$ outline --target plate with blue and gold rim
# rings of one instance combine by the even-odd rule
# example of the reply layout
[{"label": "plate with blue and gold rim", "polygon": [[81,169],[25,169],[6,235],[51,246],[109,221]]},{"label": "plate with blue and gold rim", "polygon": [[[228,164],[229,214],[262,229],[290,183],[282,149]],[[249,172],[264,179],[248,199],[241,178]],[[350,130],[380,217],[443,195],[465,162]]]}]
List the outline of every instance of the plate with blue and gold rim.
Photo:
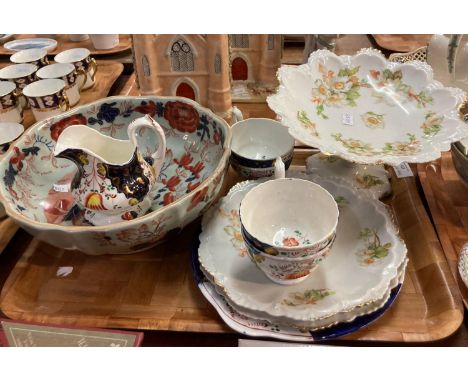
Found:
[{"label": "plate with blue and gold rim", "polygon": [[397,165],[403,162],[422,163],[440,158],[441,152],[450,150],[450,144],[468,136],[468,126],[459,117],[459,109],[466,97],[465,92],[459,89],[446,87],[434,79],[432,68],[420,60],[402,63],[389,62],[380,51],[373,49],[364,49],[352,56],[345,55],[339,56],[327,50],[319,50],[312,53],[306,64],[296,66],[284,65],[278,70],[279,85],[277,93],[268,97],[268,105],[280,117],[281,123],[289,127],[289,133],[298,140],[325,153],[337,155],[349,161],[365,164],[385,163],[391,165]]},{"label": "plate with blue and gold rim", "polygon": [[192,257],[192,270],[198,286],[203,295],[217,311],[223,321],[232,329],[244,335],[255,337],[263,337],[281,340],[307,343],[334,339],[357,331],[371,324],[383,315],[392,305],[396,299],[401,289],[405,272],[404,266],[399,276],[395,281],[395,285],[389,291],[387,296],[380,306],[366,314],[358,315],[346,322],[338,322],[334,325],[325,326],[315,330],[309,330],[301,328],[297,328],[286,324],[272,322],[266,319],[252,317],[234,308],[222,294],[217,291],[216,286],[210,282],[201,269],[198,259],[198,253],[199,241],[197,239],[193,246]]},{"label": "plate with blue and gold rim", "polygon": [[250,181],[239,183],[231,189],[227,196],[205,214],[202,223],[202,232],[200,236],[199,259],[202,268],[216,287],[236,306],[262,317],[268,316],[277,321],[292,321],[311,327],[322,320],[383,299],[388,291],[392,281],[397,278],[399,269],[406,260],[406,246],[399,236],[386,206],[377,200],[362,195],[348,185],[336,179],[326,179],[301,172],[289,172],[288,176],[312,180],[328,190],[337,200],[340,210],[340,216],[335,243],[330,254],[314,272],[303,283],[287,286],[274,284],[253,264],[247,254],[241,234],[238,211],[240,203],[245,194],[262,181]]},{"label": "plate with blue and gold rim", "polygon": [[57,46],[57,41],[53,39],[47,38],[31,38],[27,39],[21,39],[13,40],[8,42],[3,45],[4,48],[13,51],[18,51],[28,49],[38,48],[42,48],[46,49],[49,53],[53,51]]}]

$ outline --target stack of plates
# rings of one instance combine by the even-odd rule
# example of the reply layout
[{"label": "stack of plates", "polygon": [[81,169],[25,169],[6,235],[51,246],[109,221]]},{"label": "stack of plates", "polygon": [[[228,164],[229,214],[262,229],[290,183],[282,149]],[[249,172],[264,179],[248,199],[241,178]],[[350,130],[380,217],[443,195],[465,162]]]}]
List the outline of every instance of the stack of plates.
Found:
[{"label": "stack of plates", "polygon": [[374,198],[363,195],[348,184],[335,178],[325,178],[300,172],[290,172],[287,176],[311,180],[325,188],[335,197],[340,209],[337,237],[330,254],[313,273],[310,277],[300,284],[286,286],[273,283],[258,269],[248,256],[242,239],[238,212],[240,203],[247,192],[263,180],[241,182],[233,187],[228,194],[203,217],[198,253],[194,252],[193,264],[199,287],[206,298],[217,310],[224,321],[233,329],[247,335],[308,342],[320,339],[329,339],[358,330],[381,316],[389,307],[396,297],[401,287],[407,262],[406,246],[399,236],[385,205]]}]

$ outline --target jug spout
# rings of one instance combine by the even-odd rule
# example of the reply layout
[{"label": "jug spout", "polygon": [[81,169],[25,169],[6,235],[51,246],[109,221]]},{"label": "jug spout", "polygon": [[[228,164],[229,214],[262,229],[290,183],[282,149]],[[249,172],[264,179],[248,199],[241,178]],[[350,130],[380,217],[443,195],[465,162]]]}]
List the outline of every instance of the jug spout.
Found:
[{"label": "jug spout", "polygon": [[128,140],[120,140],[106,136],[91,128],[85,125],[72,125],[65,129],[58,138],[54,151],[54,156],[59,157],[63,157],[71,160],[76,161],[77,155],[83,155],[87,154],[101,162],[111,165],[124,165],[130,162],[136,149],[133,142]]}]

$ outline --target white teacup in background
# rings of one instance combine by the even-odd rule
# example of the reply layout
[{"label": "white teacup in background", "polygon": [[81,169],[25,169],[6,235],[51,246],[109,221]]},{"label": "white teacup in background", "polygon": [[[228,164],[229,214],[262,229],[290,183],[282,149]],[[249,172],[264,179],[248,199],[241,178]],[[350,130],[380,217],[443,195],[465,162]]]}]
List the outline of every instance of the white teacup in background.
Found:
[{"label": "white teacup in background", "polygon": [[66,83],[65,93],[69,100],[70,106],[76,105],[80,99],[80,92],[82,85],[86,79],[87,73],[82,69],[76,69],[74,65],[70,63],[55,63],[42,68],[37,71],[37,77],[40,79],[61,79]]},{"label": "white teacup in background", "polygon": [[69,34],[69,39],[74,42],[78,42],[85,41],[89,39],[89,35],[87,34]]},{"label": "white teacup in background", "polygon": [[56,55],[54,59],[57,63],[73,63],[77,70],[83,69],[87,74],[87,78],[83,86],[80,82],[83,90],[90,88],[94,85],[95,76],[97,71],[97,64],[94,58],[90,57],[90,51],[85,48],[75,48],[73,49],[66,50]]},{"label": "white teacup in background", "polygon": [[0,81],[4,80],[9,81],[15,83],[17,91],[17,95],[21,97],[21,105],[24,109],[28,107],[28,103],[26,99],[22,96],[23,89],[29,84],[37,80],[36,73],[38,67],[33,64],[14,64],[0,69]]},{"label": "white teacup in background", "polygon": [[118,45],[119,43],[119,35],[117,34],[91,34],[90,36],[94,47],[98,50],[102,50],[111,49]]},{"label": "white teacup in background", "polygon": [[36,121],[40,121],[68,110],[70,106],[68,99],[65,93],[66,83],[60,79],[44,79],[35,82],[25,87],[23,93],[27,98]]},{"label": "white teacup in background", "polygon": [[17,94],[16,86],[13,82],[7,81],[0,81],[0,122],[10,122],[21,123],[23,119],[22,106],[20,105],[20,101]]},{"label": "white teacup in background", "polygon": [[35,65],[39,68],[43,67],[49,64],[47,56],[47,49],[39,48],[33,48],[31,49],[27,49],[19,51],[10,56],[10,61],[16,64],[31,64]]}]

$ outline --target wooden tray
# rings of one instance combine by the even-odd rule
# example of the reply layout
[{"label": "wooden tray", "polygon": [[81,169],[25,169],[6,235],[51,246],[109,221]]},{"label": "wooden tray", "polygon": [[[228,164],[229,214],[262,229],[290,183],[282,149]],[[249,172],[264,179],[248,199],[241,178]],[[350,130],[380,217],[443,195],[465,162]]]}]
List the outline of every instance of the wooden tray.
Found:
[{"label": "wooden tray", "polygon": [[[65,50],[80,47],[89,49],[91,51],[91,55],[97,56],[110,55],[124,52],[131,49],[131,39],[129,35],[121,34],[119,36],[119,44],[114,48],[106,50],[99,50],[95,49],[90,38],[87,40],[79,42],[74,42],[69,39],[68,35],[53,35],[51,38],[57,41],[57,47],[48,54],[51,55],[55,55]],[[9,41],[20,39],[45,37],[44,35],[24,34],[15,34]],[[0,46],[0,55],[10,55],[16,52],[4,48],[2,43]]]},{"label": "wooden tray", "polygon": [[439,160],[424,164],[418,164],[418,174],[426,197],[439,239],[453,275],[457,282],[461,292],[465,306],[468,308],[468,291],[462,279],[460,278],[457,266],[458,256],[464,243],[468,242],[468,190],[463,184],[459,176],[454,167],[451,156],[451,152],[445,152]]},{"label": "wooden tray", "polygon": [[[92,102],[99,99],[107,96],[112,86],[117,79],[123,72],[123,64],[114,61],[104,60],[97,60],[98,68],[95,79],[95,85],[91,88],[82,91],[80,95],[80,102],[76,105],[74,107]],[[24,117],[23,124],[25,128],[28,128],[36,122],[30,109],[24,111]],[[0,68],[11,64],[9,63],[1,63]]]},{"label": "wooden tray", "polygon": [[[187,227],[176,241],[163,244],[151,250],[133,255],[87,256],[77,252],[59,250],[32,238],[21,230],[22,242],[26,241],[25,250],[8,278],[0,295],[0,309],[8,318],[56,324],[134,329],[163,330],[220,333],[233,333],[219,317],[214,309],[204,298],[196,285],[191,272],[190,261],[190,250],[199,229],[199,220]],[[365,329],[343,338],[350,340],[395,341],[432,341],[444,338],[455,332],[463,321],[463,307],[458,290],[429,219],[419,196],[414,178],[399,179],[392,176],[393,195],[386,200],[393,210],[402,235],[408,247],[410,260],[403,289],[394,306],[379,320]],[[302,166],[313,150],[296,150],[293,164]],[[226,193],[229,188],[240,179],[230,168],[222,193]],[[15,246],[9,246],[10,252],[4,255],[15,257]],[[71,271],[68,276],[59,276],[59,269]]]},{"label": "wooden tray", "polygon": [[372,35],[378,46],[389,51],[398,52],[409,52],[415,50],[419,48],[427,45],[432,36],[433,35],[427,34],[420,34],[422,35],[414,34],[374,34]]}]

